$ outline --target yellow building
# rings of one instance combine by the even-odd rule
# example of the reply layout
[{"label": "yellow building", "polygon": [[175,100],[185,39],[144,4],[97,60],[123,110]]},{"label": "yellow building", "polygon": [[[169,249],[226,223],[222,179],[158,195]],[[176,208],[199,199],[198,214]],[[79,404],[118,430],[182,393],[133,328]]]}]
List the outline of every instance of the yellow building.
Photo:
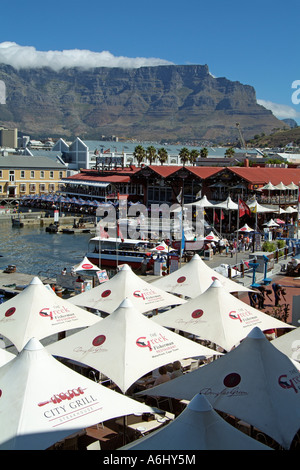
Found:
[{"label": "yellow building", "polygon": [[67,167],[63,164],[53,159],[46,157],[37,157],[13,155],[11,156],[0,157],[0,197],[5,198],[21,197],[25,195],[46,194],[53,193],[60,190],[63,184],[60,180],[66,176]]}]

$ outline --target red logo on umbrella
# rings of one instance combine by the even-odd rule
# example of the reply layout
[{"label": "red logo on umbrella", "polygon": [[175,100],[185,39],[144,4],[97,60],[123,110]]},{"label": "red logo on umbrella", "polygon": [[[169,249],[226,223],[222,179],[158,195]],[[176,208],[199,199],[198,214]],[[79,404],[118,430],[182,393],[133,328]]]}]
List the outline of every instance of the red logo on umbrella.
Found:
[{"label": "red logo on umbrella", "polygon": [[191,314],[192,318],[196,319],[201,317],[203,314],[204,313],[203,310],[199,309],[196,310]]},{"label": "red logo on umbrella", "polygon": [[84,264],[83,263],[82,268],[86,269],[90,269],[94,267],[93,266],[92,264]]},{"label": "red logo on umbrella", "polygon": [[104,335],[100,335],[95,338],[94,339],[92,342],[93,346],[101,346],[106,340],[106,336]]},{"label": "red logo on umbrella", "polygon": [[14,314],[16,310],[16,308],[14,307],[9,308],[5,313],[5,316],[8,317]]},{"label": "red logo on umbrella", "polygon": [[177,279],[177,283],[183,283],[186,279],[186,277],[184,276],[182,276]]},{"label": "red logo on umbrella", "polygon": [[225,377],[223,382],[226,387],[231,388],[235,387],[239,384],[241,380],[241,376],[237,373],[231,373]]},{"label": "red logo on umbrella", "polygon": [[41,309],[39,313],[42,317],[47,317],[47,318],[49,317],[52,321],[53,319],[52,310],[51,312],[49,308],[45,308]]},{"label": "red logo on umbrella", "polygon": [[109,296],[111,294],[111,290],[107,290],[103,292],[101,296],[102,297],[104,298]]}]

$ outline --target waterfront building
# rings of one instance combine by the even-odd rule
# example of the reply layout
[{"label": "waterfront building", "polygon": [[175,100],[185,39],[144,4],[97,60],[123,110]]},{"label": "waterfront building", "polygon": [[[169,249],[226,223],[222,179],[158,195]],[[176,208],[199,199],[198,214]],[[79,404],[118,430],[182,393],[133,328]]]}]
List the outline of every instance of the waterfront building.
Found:
[{"label": "waterfront building", "polygon": [[13,155],[0,157],[0,197],[2,201],[12,199],[19,198],[25,195],[30,195],[30,196],[53,193],[61,190],[62,185],[61,181],[67,173],[67,166],[61,162],[45,157],[36,157]]}]

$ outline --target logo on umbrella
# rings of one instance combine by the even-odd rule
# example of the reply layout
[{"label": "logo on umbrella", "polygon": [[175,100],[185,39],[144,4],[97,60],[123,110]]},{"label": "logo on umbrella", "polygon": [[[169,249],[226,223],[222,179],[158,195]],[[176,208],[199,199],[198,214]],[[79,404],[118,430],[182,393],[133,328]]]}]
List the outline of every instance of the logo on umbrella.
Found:
[{"label": "logo on umbrella", "polygon": [[148,347],[151,352],[152,350],[152,349],[151,345],[149,341],[146,342],[146,337],[139,337],[136,341],[136,345],[143,348],[146,347]]},{"label": "logo on umbrella", "polygon": [[143,298],[141,299],[145,300],[144,294],[140,292],[142,291],[138,290],[133,292],[133,296],[137,298]]},{"label": "logo on umbrella", "polygon": [[83,263],[82,268],[87,269],[92,269],[93,267],[93,265],[91,264],[84,264]]},{"label": "logo on umbrella", "polygon": [[49,317],[52,321],[53,319],[52,310],[51,312],[49,308],[42,308],[44,309],[40,310],[39,314],[43,317],[47,317],[47,318]]},{"label": "logo on umbrella", "polygon": [[186,279],[186,277],[184,276],[182,276],[177,279],[177,283],[183,283]]},{"label": "logo on umbrella", "polygon": [[225,377],[223,381],[224,385],[229,388],[231,388],[235,387],[239,384],[241,380],[241,376],[237,373],[231,373]]},{"label": "logo on umbrella", "polygon": [[279,386],[285,389],[294,389],[295,393],[298,393],[300,384],[300,376],[299,374],[296,376],[289,380],[287,379],[287,375],[281,375],[278,380]]},{"label": "logo on umbrella", "polygon": [[104,335],[100,335],[95,338],[94,339],[92,342],[93,346],[101,346],[106,340],[106,336]]},{"label": "logo on umbrella", "polygon": [[106,298],[107,297],[111,294],[111,290],[108,290],[104,291],[101,295],[102,298]]},{"label": "logo on umbrella", "polygon": [[8,309],[5,313],[5,317],[8,317],[14,314],[16,310],[16,308],[14,307],[12,307]]},{"label": "logo on umbrella", "polygon": [[203,310],[199,309],[196,310],[191,314],[192,318],[196,319],[201,317],[204,313]]}]

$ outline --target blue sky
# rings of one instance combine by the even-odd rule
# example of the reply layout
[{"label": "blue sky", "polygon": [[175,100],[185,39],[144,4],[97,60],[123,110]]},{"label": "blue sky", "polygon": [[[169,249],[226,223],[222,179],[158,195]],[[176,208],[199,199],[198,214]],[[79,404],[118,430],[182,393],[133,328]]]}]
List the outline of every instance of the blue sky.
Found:
[{"label": "blue sky", "polygon": [[22,1],[17,0],[4,4],[5,19],[2,15],[0,34],[0,43],[15,43],[23,48],[14,48],[11,54],[11,60],[19,54],[25,62],[29,52],[31,59],[40,51],[86,50],[98,53],[108,51],[105,57],[107,65],[112,57],[141,58],[149,59],[156,58],[178,64],[207,64],[212,74],[217,77],[224,76],[229,79],[253,86],[256,92],[257,99],[269,104],[265,106],[276,110],[277,118],[292,117],[300,124],[300,104],[292,103],[292,82],[300,80],[299,59],[299,1],[289,0],[282,2],[275,0],[254,0],[250,2],[231,0],[217,0],[210,2],[199,0],[154,0],[147,2],[132,0],[108,0],[64,1],[38,2],[34,0]]}]

